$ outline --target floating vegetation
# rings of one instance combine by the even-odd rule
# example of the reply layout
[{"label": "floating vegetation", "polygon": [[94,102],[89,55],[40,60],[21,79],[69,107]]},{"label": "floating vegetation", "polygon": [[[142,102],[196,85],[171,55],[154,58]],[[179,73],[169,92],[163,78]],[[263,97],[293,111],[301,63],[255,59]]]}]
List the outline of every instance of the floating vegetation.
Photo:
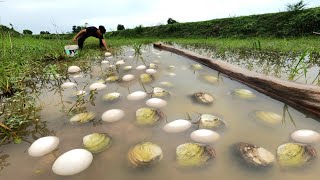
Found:
[{"label": "floating vegetation", "polygon": [[95,118],[95,114],[92,112],[86,112],[84,113],[80,113],[74,116],[70,119],[70,122],[85,123],[90,121],[94,119]]},{"label": "floating vegetation", "polygon": [[103,121],[108,122],[115,122],[121,120],[125,115],[124,111],[120,109],[111,109],[106,111],[102,114],[101,118]]},{"label": "floating vegetation", "polygon": [[106,80],[108,82],[115,82],[119,80],[119,77],[114,75],[113,76],[109,76]]},{"label": "floating vegetation", "polygon": [[167,104],[167,102],[166,101],[159,98],[152,98],[148,100],[147,99],[146,104],[147,106],[155,108],[161,108],[166,106]]},{"label": "floating vegetation", "polygon": [[152,125],[154,124],[162,118],[162,112],[156,109],[152,108],[147,108],[147,107],[145,108],[141,108],[136,111],[136,120],[137,124],[142,125]]},{"label": "floating vegetation", "polygon": [[66,82],[62,84],[61,87],[62,88],[67,89],[68,88],[72,88],[76,86],[77,86],[77,84],[72,82]]},{"label": "floating vegetation", "polygon": [[200,92],[196,92],[198,93],[194,93],[193,96],[194,100],[199,103],[206,104],[212,104],[214,100],[213,96],[208,93]]},{"label": "floating vegetation", "polygon": [[168,91],[162,88],[158,87],[154,87],[152,91],[152,97],[161,97],[161,98],[169,96],[170,94]]},{"label": "floating vegetation", "polygon": [[127,98],[129,100],[134,101],[141,100],[147,97],[147,93],[142,91],[138,91],[134,92],[128,95]]},{"label": "floating vegetation", "polygon": [[59,157],[57,158],[52,167],[52,171],[56,174],[64,176],[68,176],[73,175],[79,173],[83,171],[89,167],[93,159],[93,155],[88,151],[84,149],[74,149],[67,152],[66,152]]},{"label": "floating vegetation", "polygon": [[148,84],[146,83],[151,83],[154,79],[152,75],[148,74],[142,74],[141,73],[140,78],[141,83]]},{"label": "floating vegetation", "polygon": [[220,129],[225,127],[225,122],[221,119],[220,118],[213,115],[207,114],[203,114],[199,117],[198,122],[198,127],[201,129]]},{"label": "floating vegetation", "polygon": [[190,128],[192,124],[191,123],[190,121],[181,119],[178,119],[166,124],[163,128],[163,130],[169,133],[177,133],[185,131]]},{"label": "floating vegetation", "polygon": [[110,102],[118,100],[120,97],[121,96],[120,93],[116,92],[111,92],[113,93],[108,93],[103,96],[103,100]]},{"label": "floating vegetation", "polygon": [[219,138],[220,140],[220,135],[217,133],[211,130],[205,129],[200,129],[195,131],[194,131],[190,134],[190,138],[195,141],[200,143],[204,143],[204,144],[216,142]]},{"label": "floating vegetation", "polygon": [[290,136],[292,140],[296,141],[297,142],[307,144],[311,144],[316,143],[320,141],[320,134],[318,132],[311,130],[306,129],[302,129],[300,130],[294,131]]},{"label": "floating vegetation", "polygon": [[186,144],[179,145],[176,149],[176,157],[177,163],[181,166],[191,167],[198,166],[202,166],[212,159],[215,158],[216,154],[214,149],[211,146],[194,143],[184,143]]},{"label": "floating vegetation", "polygon": [[84,148],[92,153],[98,153],[103,151],[107,149],[111,144],[111,137],[107,136],[109,135],[105,133],[92,133],[94,134],[90,134],[83,137],[83,144]]},{"label": "floating vegetation", "polygon": [[315,149],[309,145],[305,145],[293,143],[285,143],[287,144],[280,145],[277,149],[277,159],[279,164],[283,167],[299,167],[304,165],[312,160],[316,158],[317,154]]},{"label": "floating vegetation", "polygon": [[54,136],[47,136],[38,139],[34,142],[31,145],[28,150],[28,154],[33,157],[40,157],[45,155],[51,152],[57,148],[59,144],[59,138]]},{"label": "floating vegetation", "polygon": [[261,122],[264,124],[269,125],[276,125],[281,123],[283,119],[283,117],[282,116],[278,114],[273,112],[263,111],[256,111],[255,114],[256,118]]},{"label": "floating vegetation", "polygon": [[106,88],[107,86],[105,84],[101,83],[95,83],[91,84],[89,88],[91,92],[92,91],[94,90],[99,91]]},{"label": "floating vegetation", "polygon": [[256,96],[252,91],[245,89],[235,89],[234,92],[235,95],[241,98],[248,99],[252,99],[256,97]]},{"label": "floating vegetation", "polygon": [[68,67],[68,72],[71,73],[77,73],[81,71],[81,68],[77,66],[72,66]]},{"label": "floating vegetation", "polygon": [[128,159],[131,164],[135,167],[146,167],[158,162],[162,159],[163,155],[162,150],[158,145],[151,142],[144,142],[134,146],[134,147],[129,150],[128,155]]}]

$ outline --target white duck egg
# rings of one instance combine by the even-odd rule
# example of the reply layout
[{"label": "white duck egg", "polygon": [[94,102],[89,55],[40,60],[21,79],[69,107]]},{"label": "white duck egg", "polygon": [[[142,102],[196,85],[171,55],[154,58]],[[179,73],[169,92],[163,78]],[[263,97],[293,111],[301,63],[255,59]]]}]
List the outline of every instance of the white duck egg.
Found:
[{"label": "white duck egg", "polygon": [[72,66],[68,67],[68,72],[71,73],[76,73],[81,71],[81,68],[77,66]]},{"label": "white duck egg", "polygon": [[147,95],[148,94],[142,91],[137,91],[135,92],[134,92],[128,95],[127,98],[129,100],[133,101],[140,100],[144,99]]},{"label": "white duck egg", "polygon": [[148,74],[153,74],[157,73],[157,70],[153,69],[147,69],[146,72]]},{"label": "white duck egg", "polygon": [[124,117],[125,114],[123,110],[119,109],[110,109],[112,110],[108,110],[103,113],[101,117],[103,121],[110,122],[114,122],[120,120]]},{"label": "white duck egg", "polygon": [[28,151],[28,154],[33,157],[38,157],[43,156],[51,152],[56,149],[59,144],[59,138],[54,136],[48,136],[37,139],[34,143],[33,141],[32,145],[29,147]]},{"label": "white duck egg", "polygon": [[144,65],[140,65],[136,67],[136,70],[142,70],[146,69],[146,66]]},{"label": "white duck egg", "polygon": [[190,128],[191,126],[191,122],[187,120],[178,119],[166,124],[163,128],[163,130],[169,133],[175,133],[182,132]]},{"label": "white duck egg", "polygon": [[201,129],[194,131],[190,134],[190,138],[195,141],[197,142],[204,143],[212,143],[216,141],[220,138],[220,135],[217,133],[211,130],[205,129]]},{"label": "white duck egg", "polygon": [[101,90],[106,88],[107,86],[105,84],[99,83],[94,83],[90,85],[89,89],[92,90]]},{"label": "white duck egg", "polygon": [[148,100],[147,99],[146,104],[147,106],[155,108],[159,108],[163,107],[167,105],[167,102],[166,101],[159,98],[152,98]]},{"label": "white duck egg", "polygon": [[71,82],[66,82],[62,84],[61,87],[62,88],[67,89],[68,88],[72,88],[76,86],[78,84]]},{"label": "white duck egg", "polygon": [[291,139],[292,139],[297,142],[309,144],[315,143],[320,141],[320,134],[318,132],[311,130],[305,129],[301,129],[303,130],[298,130],[293,132],[291,135]]},{"label": "white duck egg", "polygon": [[135,76],[131,74],[126,74],[128,75],[124,75],[122,78],[123,81],[132,81],[135,77]]}]

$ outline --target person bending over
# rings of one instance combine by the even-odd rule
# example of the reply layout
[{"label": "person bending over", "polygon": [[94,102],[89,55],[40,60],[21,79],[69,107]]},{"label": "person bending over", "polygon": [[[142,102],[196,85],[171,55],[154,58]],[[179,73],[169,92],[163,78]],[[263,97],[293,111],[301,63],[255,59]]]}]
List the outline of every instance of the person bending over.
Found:
[{"label": "person bending over", "polygon": [[100,25],[98,29],[97,28],[93,26],[83,29],[79,32],[76,35],[73,39],[73,41],[77,43],[80,49],[84,48],[83,47],[84,42],[86,39],[87,38],[91,36],[95,37],[99,39],[99,42],[100,48],[103,47],[107,50],[107,45],[105,39],[103,37],[103,33],[104,35],[106,31],[105,27]]}]

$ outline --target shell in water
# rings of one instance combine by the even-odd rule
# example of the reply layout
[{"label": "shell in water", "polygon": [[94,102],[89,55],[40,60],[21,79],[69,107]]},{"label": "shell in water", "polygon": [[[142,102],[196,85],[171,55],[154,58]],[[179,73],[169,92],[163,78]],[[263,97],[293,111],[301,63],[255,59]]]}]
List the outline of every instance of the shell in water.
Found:
[{"label": "shell in water", "polygon": [[237,145],[236,143],[236,148],[237,154],[238,152],[240,156],[248,165],[258,167],[264,167],[269,165],[273,163],[275,159],[274,155],[272,153],[265,149],[261,147],[258,147],[254,145],[246,143],[238,143]]},{"label": "shell in water", "polygon": [[126,74],[128,75],[124,75],[122,78],[122,80],[128,82],[128,81],[132,81],[135,77],[135,76],[131,74]]},{"label": "shell in water", "polygon": [[161,111],[158,110],[153,108],[149,108],[145,107],[147,108],[141,108],[136,111],[136,120],[137,124],[142,125],[152,125],[154,124],[161,119],[162,115]]},{"label": "shell in water", "polygon": [[147,69],[146,72],[148,74],[156,74],[157,72],[157,70],[153,69]]},{"label": "shell in water", "polygon": [[125,115],[124,111],[120,109],[111,109],[106,111],[102,114],[102,116],[101,117],[103,121],[109,122],[113,122],[121,120]]},{"label": "shell in water", "polygon": [[220,140],[220,135],[217,133],[213,131],[206,129],[201,129],[194,131],[190,134],[190,138],[195,141],[201,143],[212,143],[218,140],[219,138]]},{"label": "shell in water", "polygon": [[79,173],[83,171],[89,167],[93,159],[93,155],[88,151],[84,149],[73,149],[63,154],[59,157],[57,158],[52,167],[53,172],[56,174],[64,176],[73,175]]},{"label": "shell in water", "polygon": [[193,96],[197,103],[198,102],[204,104],[212,104],[214,100],[213,96],[207,93],[201,92],[196,92],[198,93],[194,93]]},{"label": "shell in water", "polygon": [[152,75],[148,74],[142,74],[141,73],[140,78],[141,83],[151,83],[153,80],[154,79]]},{"label": "shell in water", "polygon": [[150,69],[157,69],[158,67],[156,64],[152,63],[150,63],[148,67]]},{"label": "shell in water", "polygon": [[206,129],[219,129],[225,127],[225,123],[219,118],[213,115],[207,114],[203,114],[199,117],[198,121],[199,125],[199,128]]},{"label": "shell in water", "polygon": [[192,124],[191,123],[190,121],[186,120],[178,119],[166,124],[163,128],[163,130],[169,133],[177,133],[182,132],[190,128]]},{"label": "shell in water", "polygon": [[81,68],[77,66],[72,66],[68,67],[68,72],[71,73],[76,73],[81,71]]},{"label": "shell in water", "polygon": [[106,88],[107,86],[105,84],[101,83],[94,83],[90,85],[89,89],[92,91],[93,90],[97,90],[98,91]]},{"label": "shell in water", "polygon": [[111,56],[112,54],[110,52],[106,52],[105,55],[107,57]]},{"label": "shell in water", "polygon": [[199,70],[203,69],[202,65],[198,64],[192,64],[191,67],[192,70]]},{"label": "shell in water", "polygon": [[85,123],[90,121],[94,119],[95,118],[95,114],[92,112],[88,112],[84,113],[80,113],[74,116],[70,119],[70,122],[72,122]]},{"label": "shell in water", "polygon": [[267,125],[274,125],[279,124],[281,123],[283,118],[282,116],[278,114],[273,112],[263,111],[257,111],[256,110],[255,115],[257,118],[258,119],[262,122]]},{"label": "shell in water", "polygon": [[163,81],[165,82],[161,82],[160,85],[164,87],[173,87],[173,84],[171,82]]},{"label": "shell in water", "polygon": [[111,76],[107,78],[106,81],[109,82],[115,82],[119,80],[119,77],[117,76]]},{"label": "shell in water", "polygon": [[214,84],[218,82],[218,78],[214,76],[210,75],[204,75],[200,77],[206,82],[211,83],[209,84]]},{"label": "shell in water", "polygon": [[136,70],[142,70],[146,69],[146,66],[144,65],[140,65],[136,67]]},{"label": "shell in water", "polygon": [[256,96],[252,91],[245,89],[235,89],[234,92],[234,94],[238,96],[239,97],[246,99],[251,99],[256,97]]},{"label": "shell in water", "polygon": [[111,137],[104,133],[92,133],[94,134],[90,134],[83,137],[83,144],[84,148],[92,153],[98,153],[103,151],[108,148],[111,144]]},{"label": "shell in water", "polygon": [[120,60],[115,63],[117,65],[121,65],[125,64],[125,61],[124,60]]},{"label": "shell in water", "polygon": [[144,167],[149,166],[161,160],[163,156],[162,149],[156,144],[149,142],[144,142],[134,146],[134,147],[129,150],[128,155],[128,159],[131,164],[135,167]]},{"label": "shell in water", "polygon": [[305,129],[300,130],[294,131],[291,135],[291,139],[292,139],[297,142],[308,144],[311,144],[316,143],[320,141],[320,134],[318,132],[311,130]]},{"label": "shell in water", "polygon": [[72,88],[76,86],[78,84],[71,82],[66,82],[62,84],[61,87],[62,88],[67,89],[68,88]]},{"label": "shell in water", "polygon": [[167,102],[166,101],[159,98],[152,98],[146,101],[146,105],[150,107],[157,108],[165,107],[167,104]]},{"label": "shell in water", "polygon": [[121,95],[119,94],[121,93],[115,92],[111,92],[113,93],[108,93],[103,96],[103,100],[108,101],[115,101],[119,99]]},{"label": "shell in water", "polygon": [[134,92],[128,95],[127,98],[129,100],[134,101],[141,100],[145,98],[146,98],[147,95],[148,94],[142,91],[137,91],[135,92]]},{"label": "shell in water", "polygon": [[181,166],[189,166],[187,167],[194,166],[201,166],[205,164],[216,156],[215,151],[211,146],[195,143],[184,143],[186,144],[179,145],[176,149],[176,157],[177,163]]},{"label": "shell in water", "polygon": [[123,70],[128,71],[132,69],[132,66],[125,66],[123,69]]},{"label": "shell in water", "polygon": [[165,97],[170,95],[170,93],[166,90],[162,88],[158,87],[154,87],[152,91],[152,97]]},{"label": "shell in water", "polygon": [[308,162],[316,158],[317,154],[315,149],[312,147],[308,145],[304,145],[295,143],[285,143],[287,144],[280,145],[277,149],[277,159],[279,163],[282,167],[299,167],[304,165]]},{"label": "shell in water", "polygon": [[59,144],[59,138],[54,136],[47,136],[38,139],[34,142],[31,145],[28,150],[28,154],[33,157],[40,157],[45,155],[51,152],[57,148]]}]

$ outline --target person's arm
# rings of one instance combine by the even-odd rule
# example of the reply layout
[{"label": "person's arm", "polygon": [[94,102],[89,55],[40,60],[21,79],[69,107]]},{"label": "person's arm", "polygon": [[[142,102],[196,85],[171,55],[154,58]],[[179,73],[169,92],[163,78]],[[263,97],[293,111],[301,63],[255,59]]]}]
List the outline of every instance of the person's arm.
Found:
[{"label": "person's arm", "polygon": [[106,39],[102,39],[103,46],[105,47],[105,50],[108,50],[106,41],[104,40]]},{"label": "person's arm", "polygon": [[84,29],[82,30],[76,34],[76,35],[73,39],[74,42],[77,42],[78,37],[85,33],[86,33],[86,29]]}]

